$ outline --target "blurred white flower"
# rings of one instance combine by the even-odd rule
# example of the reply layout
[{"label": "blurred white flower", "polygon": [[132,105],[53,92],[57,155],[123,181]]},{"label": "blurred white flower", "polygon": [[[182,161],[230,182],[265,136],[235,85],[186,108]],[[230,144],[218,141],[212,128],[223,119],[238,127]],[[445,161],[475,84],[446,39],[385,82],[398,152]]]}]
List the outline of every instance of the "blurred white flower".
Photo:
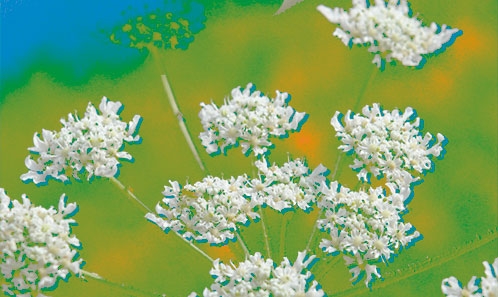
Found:
[{"label": "blurred white flower", "polygon": [[338,110],[330,121],[336,132],[336,136],[344,143],[338,147],[343,151],[349,153],[353,152],[355,157],[354,164],[349,167],[359,171],[358,178],[363,181],[369,181],[369,173],[379,178],[385,177],[388,182],[393,182],[401,186],[409,185],[420,179],[420,175],[433,169],[431,157],[440,157],[446,137],[438,133],[435,141],[433,134],[427,133],[422,136],[420,118],[416,117],[413,109],[409,107],[402,113],[396,109],[391,111],[383,110],[378,103],[371,106],[366,105],[362,110],[362,114],[353,114],[349,110],[341,121],[342,115]]},{"label": "blurred white flower", "polygon": [[475,276],[472,277],[466,286],[462,286],[462,283],[457,278],[453,276],[443,279],[441,286],[442,292],[449,297],[494,297],[498,296],[498,258],[495,258],[493,265],[484,260],[483,264],[485,269],[485,276],[479,279]]},{"label": "blurred white flower", "polygon": [[381,0],[370,1],[362,0],[352,0],[353,6],[348,12],[341,8],[330,8],[320,4],[317,8],[330,22],[341,26],[335,29],[333,35],[341,39],[344,44],[348,46],[355,44],[369,46],[368,51],[375,54],[373,61],[380,69],[384,58],[388,63],[394,58],[406,66],[419,66],[424,56],[439,51],[446,44],[451,42],[461,31],[455,28],[451,29],[445,25],[440,26],[433,22],[428,27],[423,25],[421,21],[412,15],[407,0],[391,0],[387,1]]},{"label": "blurred white flower", "polygon": [[[219,262],[219,259],[215,260],[212,268],[210,272],[215,282],[211,285],[210,289],[205,288],[202,297],[220,296],[224,296],[228,297],[233,296],[273,296],[277,297],[296,296],[319,297],[326,296],[317,281],[313,280],[313,276],[309,270],[316,256],[307,256],[305,252],[299,252],[296,260],[293,264],[286,257],[278,267],[272,259],[264,259],[260,253],[256,253],[243,262],[239,263],[236,267],[232,262],[229,266]],[[192,297],[198,296],[195,292],[189,295]]]},{"label": "blurred white flower", "polygon": [[141,117],[136,114],[128,124],[121,121],[119,114],[122,107],[122,103],[110,101],[104,96],[99,106],[100,113],[90,102],[83,118],[79,119],[77,115],[69,114],[67,120],[61,118],[62,130],[56,131],[42,130],[42,139],[36,132],[33,137],[34,145],[28,149],[37,156],[36,160],[29,154],[25,160],[26,167],[30,170],[20,176],[23,181],[31,180],[37,184],[46,182],[49,177],[65,182],[69,176],[79,180],[81,174],[87,174],[88,181],[92,176],[113,177],[118,173],[119,159],[132,160],[132,155],[122,150],[125,142],[132,143],[141,140],[137,133]]},{"label": "blurred white flower", "polygon": [[3,292],[9,296],[31,296],[31,292],[38,292],[37,296],[45,296],[40,293],[52,290],[60,278],[66,280],[70,273],[80,277],[83,260],[78,258],[78,253],[75,248],[80,247],[80,242],[75,236],[71,236],[71,226],[75,224],[75,220],[68,218],[76,212],[77,208],[76,203],[66,204],[65,194],[61,196],[57,210],[52,207],[48,209],[32,205],[26,195],[22,195],[22,202],[10,199],[6,194],[3,188],[0,188],[0,250],[2,251],[0,265],[0,270],[3,277],[2,286]]},{"label": "blurred white flower", "polygon": [[204,131],[200,133],[199,138],[209,154],[217,153],[221,151],[225,153],[227,149],[233,146],[241,145],[243,154],[247,154],[250,150],[257,156],[265,154],[272,144],[268,138],[273,137],[285,137],[289,131],[297,130],[305,118],[305,113],[297,112],[286,104],[290,97],[287,93],[276,92],[276,98],[271,99],[257,91],[253,91],[253,86],[250,82],[243,91],[239,88],[232,89],[231,98],[225,99],[225,104],[219,107],[213,103],[209,104],[201,103],[202,108],[199,114]]},{"label": "blurred white flower", "polygon": [[486,261],[482,262],[485,268],[485,277],[481,277],[481,284],[483,296],[498,296],[498,258],[495,258],[495,259],[492,265]]}]

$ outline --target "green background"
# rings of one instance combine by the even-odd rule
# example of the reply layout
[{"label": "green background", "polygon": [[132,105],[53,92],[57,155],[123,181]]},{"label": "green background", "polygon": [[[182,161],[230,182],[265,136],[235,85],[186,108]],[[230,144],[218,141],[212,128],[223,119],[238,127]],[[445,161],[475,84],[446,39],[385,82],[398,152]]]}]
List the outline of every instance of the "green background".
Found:
[{"label": "green background", "polygon": [[[426,25],[433,21],[461,29],[464,33],[440,55],[429,58],[424,68],[418,69],[388,65],[382,73],[371,63],[372,57],[365,48],[346,48],[332,33],[335,27],[316,11],[317,4],[350,8],[350,1],[306,1],[275,17],[279,3],[205,1],[206,15],[205,29],[198,33],[187,51],[165,50],[159,52],[163,63],[159,67],[149,55],[119,67],[120,71],[109,71],[96,65],[78,79],[73,79],[73,69],[32,52],[30,67],[22,69],[22,75],[9,79],[9,69],[2,69],[2,89],[0,101],[0,185],[13,200],[26,193],[34,203],[45,206],[56,205],[61,194],[66,192],[69,202],[77,202],[80,208],[73,231],[83,244],[80,254],[86,263],[84,270],[95,272],[107,279],[109,283],[94,280],[82,281],[73,276],[48,295],[54,296],[153,296],[164,293],[168,296],[185,296],[194,291],[199,292],[211,284],[210,263],[172,234],[166,234],[143,218],[142,210],[108,180],[103,179],[66,185],[52,180],[46,187],[22,183],[18,176],[27,171],[23,164],[34,133],[43,129],[60,130],[59,119],[76,110],[82,115],[89,101],[97,105],[103,96],[124,103],[123,119],[128,122],[135,113],[143,117],[140,133],[143,143],[124,147],[136,158],[134,163],[123,161],[119,181],[131,187],[136,195],[151,208],[162,198],[161,191],[171,180],[196,182],[204,177],[191,154],[168,104],[159,75],[166,71],[187,124],[210,174],[227,177],[251,172],[250,159],[243,156],[238,148],[230,151],[227,156],[208,157],[196,137],[202,129],[197,115],[202,101],[220,104],[233,88],[253,82],[257,89],[272,97],[276,89],[292,94],[291,104],[296,110],[308,112],[309,116],[300,133],[291,134],[289,138],[275,141],[276,147],[270,160],[282,164],[289,157],[306,157],[311,168],[323,164],[333,170],[339,152],[330,119],[336,110],[344,112],[355,107],[360,96],[360,106],[377,102],[387,109],[413,107],[424,121],[424,131],[444,134],[449,141],[444,160],[436,161],[436,170],[426,176],[423,183],[415,188],[415,196],[404,219],[414,225],[425,238],[403,252],[388,267],[380,266],[384,281],[375,282],[370,292],[361,282],[352,288],[347,269],[340,262],[329,269],[323,260],[312,269],[328,296],[441,296],[441,279],[454,275],[466,284],[472,275],[484,276],[483,260],[491,262],[498,256],[497,153],[497,1],[465,1],[437,2],[425,0],[412,3],[412,9]],[[293,261],[309,236],[316,214],[288,213],[284,216],[265,210],[274,260],[277,264],[284,255]],[[237,242],[222,248],[200,245],[211,257],[238,262],[244,257]],[[242,234],[252,252],[263,251],[261,226],[259,222],[244,229]],[[349,187],[355,186],[354,174],[346,167],[350,159],[344,157],[340,164],[338,180]],[[377,72],[363,94],[362,90],[373,72]],[[86,26],[92,30],[96,26],[90,21]],[[89,55],[100,56],[89,47]],[[16,29],[3,26],[2,32]],[[3,44],[16,41],[2,39]]]}]

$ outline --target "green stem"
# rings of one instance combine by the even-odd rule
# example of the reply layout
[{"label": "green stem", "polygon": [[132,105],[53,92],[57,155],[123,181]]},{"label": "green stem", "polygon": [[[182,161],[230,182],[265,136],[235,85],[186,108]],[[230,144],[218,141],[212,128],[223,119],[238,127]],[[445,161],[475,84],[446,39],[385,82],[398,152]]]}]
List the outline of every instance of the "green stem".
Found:
[{"label": "green stem", "polygon": [[128,189],[130,188],[125,187],[121,182],[114,177],[111,177],[110,179],[117,187],[126,192],[126,193],[132,200],[136,202],[143,208],[147,211],[147,212],[152,213],[152,210],[147,206],[139,199],[134,195],[135,194]]},{"label": "green stem", "polygon": [[82,276],[91,278],[102,283],[110,286],[116,288],[127,291],[128,292],[133,292],[132,296],[136,296],[151,297],[151,296],[158,297],[164,297],[167,295],[165,294],[161,294],[145,291],[126,284],[113,282],[106,279],[95,273],[86,271],[85,270],[81,270],[81,274]]},{"label": "green stem", "polygon": [[356,111],[359,107],[360,103],[363,98],[363,97],[366,92],[366,91],[370,86],[374,80],[376,76],[376,75],[379,71],[377,68],[373,67],[371,68],[373,68],[368,79],[361,89],[359,94],[357,100],[354,105],[352,111]]},{"label": "green stem", "polygon": [[236,234],[238,242],[240,243],[242,248],[244,251],[246,257],[247,259],[250,255],[249,251],[247,247],[247,246],[244,241],[240,235],[238,231],[237,230]]},{"label": "green stem", "polygon": [[260,206],[259,211],[261,221],[264,238],[265,242],[265,246],[267,253],[267,257],[270,258],[271,258],[271,254],[270,249],[268,236],[265,222],[262,208]]},{"label": "green stem", "polygon": [[[118,180],[114,177],[109,178],[117,187],[126,192],[126,193],[132,200],[136,202],[149,213],[153,213],[151,209],[148,207],[135,195]],[[173,233],[176,234],[176,235],[188,244],[195,250],[198,252],[211,262],[215,261],[203,251],[196,246],[192,243],[176,232]]]},{"label": "green stem", "polygon": [[207,171],[199,155],[190,135],[187,129],[183,115],[180,111],[178,107],[170,85],[166,75],[162,73],[161,78],[165,92],[167,96],[173,112],[177,119],[180,126],[180,128],[195,159],[203,172]]},{"label": "green stem", "polygon": [[330,256],[332,255],[328,256],[327,255],[327,260],[321,265],[320,265],[322,272],[316,271],[318,272],[314,275],[318,278],[316,279],[320,279],[327,275],[330,270],[335,267],[337,263],[341,260],[342,256],[343,255]]}]

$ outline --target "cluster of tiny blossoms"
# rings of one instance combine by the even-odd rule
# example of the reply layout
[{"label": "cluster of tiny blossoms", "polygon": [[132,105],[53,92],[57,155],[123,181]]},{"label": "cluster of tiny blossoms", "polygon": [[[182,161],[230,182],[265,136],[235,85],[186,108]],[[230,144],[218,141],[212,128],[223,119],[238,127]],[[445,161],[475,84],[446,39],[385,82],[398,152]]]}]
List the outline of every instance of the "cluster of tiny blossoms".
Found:
[{"label": "cluster of tiny blossoms", "polygon": [[0,188],[0,250],[2,251],[0,265],[0,270],[3,277],[0,281],[4,293],[9,296],[21,296],[25,297],[34,296],[45,296],[42,292],[52,290],[59,279],[67,279],[70,273],[77,275],[81,274],[82,259],[77,259],[77,252],[74,248],[80,246],[80,242],[75,236],[71,236],[71,226],[76,222],[68,217],[73,215],[77,208],[76,203],[66,204],[64,195],[61,196],[57,210],[52,207],[48,209],[32,205],[26,195],[22,195],[22,203],[16,200],[10,200],[3,188]]},{"label": "cluster of tiny blossoms", "polygon": [[257,156],[265,154],[272,144],[268,138],[273,137],[283,137],[290,131],[297,130],[305,117],[305,113],[296,112],[293,108],[287,105],[290,96],[286,93],[276,92],[276,98],[272,99],[265,96],[258,91],[253,91],[253,86],[250,82],[243,91],[239,87],[232,90],[232,99],[225,99],[225,104],[219,107],[214,104],[207,104],[201,103],[202,108],[199,114],[204,131],[200,133],[199,138],[209,154],[216,153],[221,151],[225,152],[229,148],[240,144],[245,155],[250,149]]},{"label": "cluster of tiny blossoms", "polygon": [[348,12],[341,8],[330,8],[323,5],[318,6],[318,10],[332,23],[339,25],[332,34],[342,40],[345,45],[357,44],[369,46],[369,52],[375,53],[373,61],[380,69],[384,58],[388,63],[394,58],[406,66],[419,66],[423,59],[423,55],[431,54],[439,50],[446,44],[450,42],[454,35],[458,33],[459,29],[451,29],[444,25],[440,28],[436,23],[431,23],[430,27],[423,26],[421,21],[411,16],[411,12],[406,0],[377,0],[373,1],[361,0],[353,0],[353,6]]},{"label": "cluster of tiny blossoms", "polygon": [[387,195],[382,187],[370,188],[366,191],[353,191],[334,182],[330,184],[330,191],[318,201],[318,205],[325,213],[324,219],[318,219],[318,228],[329,235],[329,239],[322,239],[320,247],[323,251],[332,254],[342,254],[353,276],[351,281],[358,281],[365,276],[365,283],[368,287],[374,276],[381,277],[374,263],[382,262],[386,263],[403,248],[407,248],[412,241],[420,236],[419,232],[414,230],[412,224],[403,222],[402,215],[405,211],[405,201],[411,193],[410,188],[400,188],[394,183],[387,183],[391,193]]},{"label": "cluster of tiny blossoms", "polygon": [[484,260],[483,264],[485,269],[485,276],[479,279],[475,276],[473,276],[466,286],[462,286],[462,284],[456,277],[452,276],[443,280],[441,286],[442,292],[448,297],[494,297],[498,296],[498,258],[491,264]]},{"label": "cluster of tiny blossoms", "polygon": [[171,186],[166,186],[163,193],[165,197],[156,207],[157,214],[148,213],[145,217],[165,231],[173,230],[187,239],[214,244],[225,244],[230,240],[234,240],[238,225],[248,225],[250,219],[255,220],[259,218],[257,208],[267,206],[277,211],[282,212],[286,210],[297,208],[307,211],[316,201],[321,189],[326,183],[324,174],[327,170],[321,165],[311,171],[303,161],[297,159],[286,163],[281,167],[274,165],[270,167],[262,160],[256,161],[256,166],[259,170],[259,177],[251,179],[246,175],[225,179],[209,176],[197,183],[184,185],[183,189],[177,181],[171,182]]},{"label": "cluster of tiny blossoms", "polygon": [[[293,264],[286,257],[278,267],[271,259],[264,259],[260,253],[256,253],[237,265],[227,265],[220,263],[218,259],[214,261],[213,266],[210,272],[215,281],[212,285],[210,289],[205,288],[202,297],[235,296],[247,296],[260,297],[273,296],[278,297],[297,296],[320,297],[326,295],[316,280],[312,280],[312,274],[308,269],[312,266],[315,256],[307,256],[306,252],[299,252],[296,260]],[[193,293],[188,297],[195,297],[200,295]]]},{"label": "cluster of tiny blossoms", "polygon": [[61,118],[62,130],[56,131],[42,130],[42,140],[36,132],[33,138],[34,146],[28,149],[39,157],[35,160],[29,154],[24,163],[30,171],[20,176],[23,181],[31,180],[37,184],[46,182],[49,177],[65,182],[69,176],[79,180],[79,175],[86,171],[88,180],[94,176],[107,177],[113,177],[118,173],[119,159],[132,160],[132,155],[122,150],[125,142],[137,142],[141,138],[136,135],[141,118],[136,114],[128,124],[121,121],[119,116],[122,106],[120,102],[109,101],[106,97],[103,97],[99,106],[100,113],[90,102],[83,118],[79,119],[77,115],[69,114],[67,120]]},{"label": "cluster of tiny blossoms", "polygon": [[402,113],[396,109],[391,111],[383,110],[378,104],[368,105],[362,109],[363,114],[353,114],[349,110],[343,118],[344,124],[340,120],[342,113],[336,112],[330,122],[336,131],[336,136],[344,143],[338,147],[343,151],[349,153],[353,152],[356,158],[351,168],[359,171],[358,176],[361,181],[369,181],[369,173],[378,178],[385,177],[388,182],[394,182],[401,186],[412,184],[420,178],[417,173],[424,173],[432,169],[431,156],[438,157],[442,153],[445,137],[441,134],[437,133],[437,142],[434,141],[434,136],[429,133],[422,135],[420,130],[421,126],[419,117],[413,119],[415,113],[413,109],[409,107]]}]

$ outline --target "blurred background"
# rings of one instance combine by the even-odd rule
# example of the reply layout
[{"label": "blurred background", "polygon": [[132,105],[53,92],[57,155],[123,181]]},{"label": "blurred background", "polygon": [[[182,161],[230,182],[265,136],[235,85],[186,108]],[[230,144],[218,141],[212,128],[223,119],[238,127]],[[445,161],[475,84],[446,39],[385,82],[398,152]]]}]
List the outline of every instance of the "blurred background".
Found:
[{"label": "blurred background", "polygon": [[[89,1],[69,2],[65,1],[1,0],[0,127],[0,184],[12,199],[19,199],[25,192],[34,203],[45,206],[56,205],[61,194],[66,193],[69,202],[77,202],[80,209],[73,232],[84,245],[79,254],[86,262],[84,269],[98,274],[110,281],[81,280],[73,276],[48,296],[186,296],[193,291],[200,292],[211,284],[210,263],[172,234],[166,234],[142,217],[144,213],[106,178],[65,184],[52,180],[45,187],[22,182],[19,177],[27,171],[24,161],[33,142],[33,134],[43,129],[60,130],[60,119],[76,111],[82,116],[89,101],[98,106],[103,95],[125,105],[121,118],[127,122],[137,113],[143,117],[140,133],[143,143],[124,146],[135,158],[133,163],[123,161],[118,179],[132,190],[151,209],[162,199],[161,193],[170,180],[193,183],[204,177],[188,148],[163,91],[160,74],[167,73],[179,106],[203,160],[212,175],[228,177],[252,172],[251,161],[236,148],[214,158],[206,154],[197,137],[202,130],[198,116],[201,102],[222,104],[233,88],[253,82],[257,89],[271,97],[278,90],[292,94],[290,105],[310,115],[299,133],[277,140],[269,160],[281,164],[290,158],[305,158],[312,169],[321,163],[333,170],[338,158],[338,144],[330,120],[336,110],[343,112],[377,102],[387,109],[413,107],[424,121],[424,131],[444,134],[448,140],[445,158],[437,161],[435,172],[427,174],[423,183],[417,187],[404,220],[412,223],[425,238],[401,253],[388,267],[379,266],[384,277],[369,290],[361,282],[352,287],[348,270],[340,261],[331,267],[321,260],[312,270],[329,296],[443,296],[440,288],[443,277],[455,276],[466,284],[473,275],[484,276],[483,261],[492,262],[498,255],[497,124],[497,1],[483,1],[477,5],[471,1],[436,2],[423,0],[412,3],[411,8],[426,25],[434,22],[458,28],[464,32],[444,53],[428,59],[422,70],[389,64],[382,73],[371,61],[373,57],[365,48],[348,48],[331,34],[336,28],[315,10],[318,4],[350,8],[351,1],[305,1],[275,17],[281,1],[166,1]],[[113,43],[110,37],[129,20],[166,5],[188,22],[192,33],[168,49],[160,49],[156,53]],[[292,212],[282,215],[265,210],[274,261],[279,263],[284,255],[292,260],[304,249],[317,213]],[[243,253],[237,242],[223,248],[198,245],[214,258],[237,262],[243,260]],[[242,234],[252,253],[263,250],[261,223],[243,228]],[[356,186],[355,173],[348,169],[351,159],[343,156],[336,179],[350,188]]]}]

